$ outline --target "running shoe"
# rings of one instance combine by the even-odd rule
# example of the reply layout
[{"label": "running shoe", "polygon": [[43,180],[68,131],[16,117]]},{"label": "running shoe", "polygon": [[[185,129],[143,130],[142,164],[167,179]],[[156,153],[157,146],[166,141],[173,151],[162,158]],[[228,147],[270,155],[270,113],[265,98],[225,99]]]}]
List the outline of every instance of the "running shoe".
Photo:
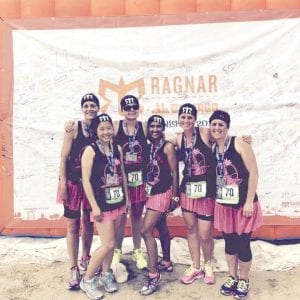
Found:
[{"label": "running shoe", "polygon": [[117,291],[117,286],[115,282],[115,279],[112,273],[113,272],[104,272],[106,273],[102,273],[99,278],[99,282],[100,286],[104,286],[105,291],[109,293],[113,293]]},{"label": "running shoe", "polygon": [[69,286],[69,290],[77,290],[79,289],[80,279],[80,275],[79,270],[77,266],[73,267],[72,267],[70,271],[70,275]]},{"label": "running shoe", "polygon": [[143,286],[140,291],[140,294],[145,296],[153,293],[157,290],[159,286],[159,282],[161,281],[161,276],[159,272],[158,272],[157,276],[153,278],[152,278],[149,276],[148,275],[145,281]]},{"label": "running shoe", "polygon": [[249,291],[249,280],[247,281],[243,279],[239,279],[237,285],[234,297],[237,299],[246,299],[248,295]]},{"label": "running shoe", "polygon": [[192,266],[190,266],[184,273],[182,277],[180,279],[182,283],[186,284],[190,284],[196,280],[204,277],[204,273],[201,268],[199,269],[197,269]]},{"label": "running shoe", "polygon": [[235,295],[236,291],[238,280],[233,277],[234,276],[229,276],[225,281],[223,285],[221,286],[220,291],[221,294],[227,296]]},{"label": "running shoe", "polygon": [[81,257],[81,259],[79,263],[79,267],[80,271],[81,271],[85,272],[87,269],[88,265],[90,261],[91,256],[89,255],[85,257]]},{"label": "running shoe", "polygon": [[84,277],[80,282],[80,287],[83,292],[85,292],[88,298],[95,300],[101,299],[103,297],[103,293],[101,292],[97,286],[97,282],[96,277],[91,278],[93,279],[88,280],[84,280]]},{"label": "running shoe", "polygon": [[215,284],[215,276],[213,272],[213,268],[212,263],[211,261],[208,261],[204,263],[204,280],[203,278],[204,283],[209,284]]},{"label": "running shoe", "polygon": [[132,257],[133,259],[136,263],[136,265],[138,269],[142,269],[147,268],[148,265],[147,262],[146,258],[145,258],[143,253],[141,249],[135,249],[133,252]]},{"label": "running shoe", "polygon": [[173,265],[172,261],[168,261],[168,262],[162,260],[158,263],[157,267],[160,272],[172,272],[173,270]]}]

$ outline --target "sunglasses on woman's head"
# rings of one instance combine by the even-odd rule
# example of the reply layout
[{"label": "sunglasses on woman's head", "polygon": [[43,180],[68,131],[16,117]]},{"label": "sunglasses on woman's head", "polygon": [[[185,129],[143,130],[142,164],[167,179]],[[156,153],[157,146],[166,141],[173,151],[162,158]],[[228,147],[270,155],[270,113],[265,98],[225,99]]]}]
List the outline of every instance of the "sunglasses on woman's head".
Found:
[{"label": "sunglasses on woman's head", "polygon": [[127,112],[131,111],[132,110],[138,110],[139,109],[139,105],[137,104],[133,104],[135,105],[125,106],[123,110]]}]

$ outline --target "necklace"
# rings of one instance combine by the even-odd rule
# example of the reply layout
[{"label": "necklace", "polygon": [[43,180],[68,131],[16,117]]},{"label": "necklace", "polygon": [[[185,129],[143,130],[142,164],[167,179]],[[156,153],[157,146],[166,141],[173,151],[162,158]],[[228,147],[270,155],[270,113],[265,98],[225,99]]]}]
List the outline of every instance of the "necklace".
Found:
[{"label": "necklace", "polygon": [[187,139],[185,134],[183,132],[184,145],[185,157],[187,176],[190,177],[191,177],[192,173],[192,150],[195,144],[196,140],[196,128],[194,128],[191,141],[191,144],[188,148],[187,143]]},{"label": "necklace", "polygon": [[130,152],[133,153],[134,151],[133,152],[134,147],[134,143],[136,139],[137,132],[139,128],[139,124],[137,121],[135,124],[135,128],[133,134],[134,135],[129,135],[128,126],[127,122],[124,119],[123,124],[123,129],[127,136],[128,136]]},{"label": "necklace", "polygon": [[217,168],[217,176],[222,177],[224,176],[224,170],[223,166],[225,157],[225,154],[228,149],[230,144],[231,138],[232,137],[228,136],[225,141],[224,146],[223,152],[221,153],[220,154],[218,143],[216,146],[216,150]]},{"label": "necklace", "polygon": [[83,134],[88,137],[91,137],[91,133],[90,126],[86,124],[87,123],[83,120],[82,119],[82,124]]},{"label": "necklace", "polygon": [[96,140],[96,143],[101,153],[103,153],[106,157],[108,161],[109,169],[111,175],[113,175],[115,170],[115,162],[114,153],[113,149],[112,142],[109,143],[109,151],[107,155],[104,148],[104,145],[98,140]]},{"label": "necklace", "polygon": [[151,143],[150,152],[150,162],[152,165],[155,160],[155,157],[158,151],[162,146],[164,143],[164,138],[161,138],[158,143],[154,143],[154,142]]}]

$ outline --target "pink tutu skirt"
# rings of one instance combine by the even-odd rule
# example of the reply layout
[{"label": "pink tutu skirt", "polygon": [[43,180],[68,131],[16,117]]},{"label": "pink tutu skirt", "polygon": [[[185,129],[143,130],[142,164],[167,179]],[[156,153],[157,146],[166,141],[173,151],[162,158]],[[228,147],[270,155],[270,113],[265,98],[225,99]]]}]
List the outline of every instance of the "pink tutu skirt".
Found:
[{"label": "pink tutu skirt", "polygon": [[148,198],[145,206],[146,206],[147,209],[150,209],[161,212],[167,212],[169,209],[170,204],[172,196],[172,190],[171,188],[166,191],[166,192],[159,194],[153,195],[149,197]]},{"label": "pink tutu skirt", "polygon": [[215,207],[214,226],[217,230],[222,231],[226,233],[236,233],[239,235],[253,231],[262,225],[263,219],[261,208],[258,201],[254,203],[254,211],[251,217],[247,217],[243,216],[243,207],[236,209],[216,203]]},{"label": "pink tutu skirt", "polygon": [[[102,213],[102,220],[103,222],[108,221],[113,221],[117,219],[120,216],[127,213],[127,207],[128,206],[124,205],[111,211],[103,212]],[[90,220],[91,222],[95,222],[92,212],[90,215]]]},{"label": "pink tutu skirt", "polygon": [[200,215],[205,215],[210,216],[214,215],[215,199],[210,197],[194,199],[186,197],[186,194],[182,193],[180,195],[180,204],[182,208],[188,211],[196,213]]},{"label": "pink tutu skirt", "polygon": [[135,187],[128,187],[128,196],[130,203],[142,203],[146,201],[147,199],[146,197],[145,186],[143,183],[142,185]]},{"label": "pink tutu skirt", "polygon": [[87,198],[86,197],[83,188],[81,184],[75,184],[69,180],[68,179],[67,184],[68,201],[66,204],[63,200],[61,196],[61,187],[59,182],[58,185],[56,202],[64,205],[73,211],[78,211],[82,207],[83,210],[87,209],[91,209],[90,205]]}]

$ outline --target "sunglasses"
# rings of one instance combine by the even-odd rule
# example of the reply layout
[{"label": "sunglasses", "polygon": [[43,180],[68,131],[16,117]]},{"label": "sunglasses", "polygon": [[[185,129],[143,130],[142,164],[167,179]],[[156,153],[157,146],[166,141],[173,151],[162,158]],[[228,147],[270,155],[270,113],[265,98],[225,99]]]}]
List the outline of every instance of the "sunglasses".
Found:
[{"label": "sunglasses", "polygon": [[123,110],[127,112],[131,111],[132,110],[138,110],[139,109],[139,105],[137,104],[133,104],[135,105],[125,106]]}]

